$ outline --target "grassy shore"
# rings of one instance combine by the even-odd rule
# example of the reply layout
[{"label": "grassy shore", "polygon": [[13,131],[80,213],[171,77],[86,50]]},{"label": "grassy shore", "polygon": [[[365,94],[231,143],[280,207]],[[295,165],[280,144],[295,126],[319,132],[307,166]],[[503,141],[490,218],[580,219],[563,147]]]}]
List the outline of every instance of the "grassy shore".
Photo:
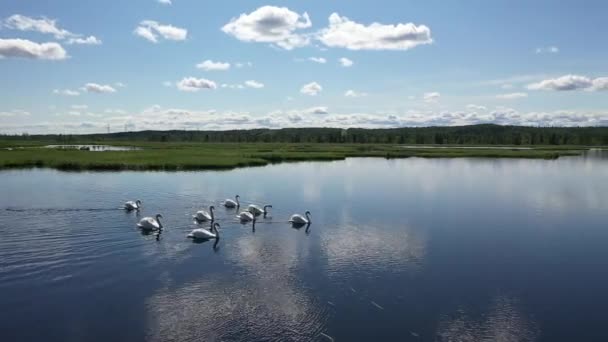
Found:
[{"label": "grassy shore", "polygon": [[[25,144],[17,142],[2,142],[0,146],[0,168],[14,168],[45,167],[63,170],[187,170],[228,169],[247,166],[261,166],[273,163],[296,161],[323,160],[339,160],[352,157],[406,158],[410,157],[439,158],[479,157],[490,158],[536,158],[553,159],[566,155],[576,155],[581,153],[581,147],[536,147],[530,150],[502,149],[466,149],[455,147],[436,149],[410,147],[406,148],[397,145],[361,144],[267,144],[263,143],[249,144],[226,143],[222,144],[202,143],[189,144],[179,143],[134,143],[130,144],[118,143],[114,144],[142,147],[136,151],[99,152],[39,148],[48,143],[42,142]],[[5,148],[18,146],[24,147],[10,150]]]}]

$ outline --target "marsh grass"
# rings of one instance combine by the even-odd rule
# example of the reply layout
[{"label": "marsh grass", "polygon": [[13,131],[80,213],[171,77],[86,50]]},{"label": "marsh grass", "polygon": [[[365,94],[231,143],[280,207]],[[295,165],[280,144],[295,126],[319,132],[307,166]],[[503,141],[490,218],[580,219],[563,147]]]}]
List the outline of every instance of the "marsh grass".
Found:
[{"label": "marsh grass", "polygon": [[72,150],[44,149],[38,147],[50,144],[46,142],[37,142],[26,144],[18,142],[2,143],[1,147],[25,147],[11,150],[4,149],[0,150],[0,168],[16,168],[45,167],[63,170],[199,170],[228,169],[251,166],[261,166],[273,163],[303,161],[339,160],[351,157],[405,158],[412,157],[435,158],[536,158],[553,159],[566,155],[576,155],[581,153],[581,147],[536,147],[530,150],[500,149],[464,149],[456,147],[438,149],[418,148],[406,148],[396,145],[368,144],[290,144],[268,143],[243,144],[231,143],[173,143],[135,142],[128,144],[121,141],[115,145],[137,146],[144,149],[133,151],[111,151],[99,152]]}]

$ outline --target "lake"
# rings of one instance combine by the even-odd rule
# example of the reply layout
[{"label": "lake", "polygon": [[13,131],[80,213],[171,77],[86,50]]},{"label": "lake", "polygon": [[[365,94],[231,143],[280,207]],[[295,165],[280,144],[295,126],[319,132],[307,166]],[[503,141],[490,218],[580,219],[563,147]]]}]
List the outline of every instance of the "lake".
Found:
[{"label": "lake", "polygon": [[[342,161],[292,163],[217,172],[63,172],[46,169],[0,171],[0,336],[5,341],[393,341],[608,341],[606,326],[608,297],[608,157],[605,152],[592,151],[582,157],[564,157],[554,160],[502,159],[396,159],[353,158]],[[197,224],[191,220],[195,211],[215,204],[217,222],[221,223],[219,243],[195,243],[185,237]],[[236,211],[220,207],[221,200],[240,194],[242,204],[273,204],[269,217],[259,219],[254,229],[235,220]],[[139,214],[117,209],[125,200],[143,200],[142,217],[162,213],[165,229],[159,237],[142,234],[136,226]],[[293,229],[287,222],[290,214],[312,211],[310,228]]]}]

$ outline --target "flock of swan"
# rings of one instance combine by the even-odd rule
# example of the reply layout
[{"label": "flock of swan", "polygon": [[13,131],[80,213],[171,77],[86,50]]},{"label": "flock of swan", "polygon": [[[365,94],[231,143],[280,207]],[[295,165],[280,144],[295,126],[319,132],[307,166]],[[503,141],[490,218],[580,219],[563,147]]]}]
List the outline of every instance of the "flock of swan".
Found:
[{"label": "flock of swan", "polygon": [[[219,239],[219,231],[220,225],[215,220],[214,211],[215,207],[211,205],[208,210],[199,210],[192,216],[198,223],[211,222],[210,229],[202,228],[197,228],[192,230],[186,237],[198,240],[204,240]],[[256,217],[260,215],[267,216],[268,210],[273,205],[265,205],[262,207],[254,204],[250,204],[247,209],[239,213],[236,217],[243,223],[251,222],[255,225]],[[160,220],[163,217],[160,213],[153,217],[145,217],[140,220],[137,225],[141,229],[149,232],[162,230],[163,226]],[[288,221],[294,226],[299,227],[311,225],[311,215],[310,211],[306,211],[304,215],[297,214],[293,214]],[[236,209],[240,208],[239,195],[235,195],[235,200],[227,199],[221,204],[228,209]],[[124,205],[124,209],[130,211],[134,210],[139,211],[142,207],[142,201],[137,200],[135,201],[127,201]]]}]

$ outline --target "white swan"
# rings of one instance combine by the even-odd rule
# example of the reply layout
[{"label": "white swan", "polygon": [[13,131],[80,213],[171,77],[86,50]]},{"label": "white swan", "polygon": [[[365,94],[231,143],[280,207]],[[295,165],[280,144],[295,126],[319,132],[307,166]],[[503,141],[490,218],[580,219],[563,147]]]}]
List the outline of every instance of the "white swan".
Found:
[{"label": "white swan", "polygon": [[[207,240],[212,239],[219,239],[219,233],[218,228],[220,227],[219,223],[215,223],[211,228],[210,230],[209,230],[202,228],[195,229],[191,231],[192,232],[187,235],[187,237],[195,239]],[[215,233],[212,232],[212,230],[215,230]]]},{"label": "white swan", "polygon": [[151,231],[160,230],[164,227],[163,226],[159,219],[163,217],[161,214],[157,214],[155,218],[153,217],[145,217],[141,219],[137,225],[140,229]]},{"label": "white swan", "polygon": [[243,211],[236,217],[238,218],[242,221],[240,222],[246,222],[255,221],[255,215],[251,213],[248,211]]},{"label": "white swan", "polygon": [[311,215],[310,211],[306,211],[305,215],[306,217],[303,216],[299,214],[295,214],[290,217],[289,222],[296,224],[310,224],[311,222]]},{"label": "white swan", "polygon": [[231,199],[226,199],[223,204],[226,208],[233,208],[240,207],[240,203],[239,200],[240,196],[236,194],[235,199],[237,201],[235,201]]},{"label": "white swan", "polygon": [[272,208],[272,205],[265,205],[263,208],[263,209],[256,205],[252,204],[250,206],[249,204],[248,211],[251,213],[257,216],[261,214],[264,214],[265,217],[268,213],[267,208]]},{"label": "white swan", "polygon": [[135,200],[137,201],[129,201],[125,202],[124,207],[124,209],[129,210],[139,210],[142,206],[142,202],[139,200]]},{"label": "white swan", "polygon": [[203,222],[210,221],[214,221],[214,214],[213,209],[214,211],[214,206],[210,206],[209,208],[209,212],[202,210],[199,211],[192,217],[198,221]]}]

